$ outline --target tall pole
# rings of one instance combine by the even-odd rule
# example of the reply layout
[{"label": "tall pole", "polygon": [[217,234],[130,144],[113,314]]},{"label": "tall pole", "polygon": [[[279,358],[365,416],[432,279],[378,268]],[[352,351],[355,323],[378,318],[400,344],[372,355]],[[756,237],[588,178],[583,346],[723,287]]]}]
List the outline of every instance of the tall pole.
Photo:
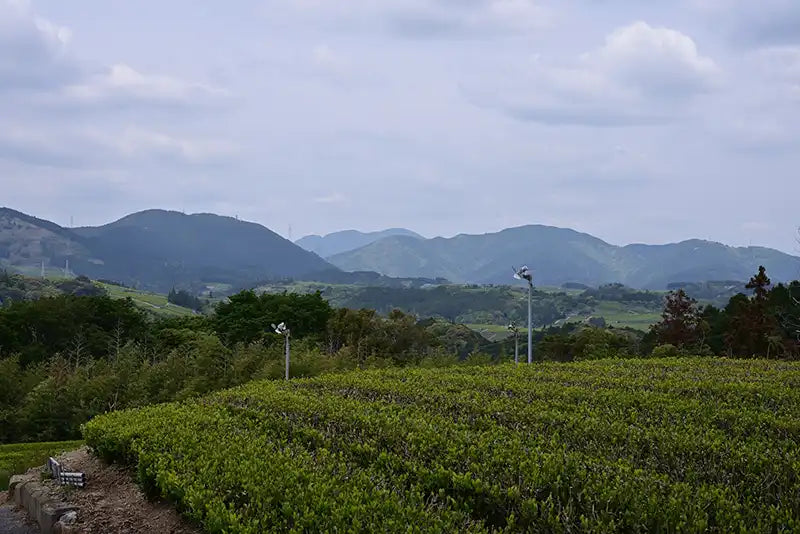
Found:
[{"label": "tall pole", "polygon": [[289,381],[289,376],[290,354],[290,340],[289,342],[290,335],[288,329],[285,335],[285,380]]},{"label": "tall pole", "polygon": [[529,286],[528,297],[528,364],[532,364],[532,306],[531,302],[532,296],[532,280],[529,279],[528,282]]},{"label": "tall pole", "polygon": [[515,365],[518,365],[519,357],[519,345],[518,334],[518,330],[514,330],[515,342],[515,355],[514,362],[515,360]]}]

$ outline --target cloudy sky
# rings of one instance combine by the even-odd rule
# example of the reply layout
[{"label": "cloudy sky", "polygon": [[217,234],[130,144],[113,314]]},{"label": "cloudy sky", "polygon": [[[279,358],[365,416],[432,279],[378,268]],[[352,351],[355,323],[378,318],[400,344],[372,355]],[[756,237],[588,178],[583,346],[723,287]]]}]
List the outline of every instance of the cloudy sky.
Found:
[{"label": "cloudy sky", "polygon": [[221,213],[263,223],[281,234],[325,233],[345,228],[372,229],[402,225],[429,236],[480,233],[530,223],[573,227],[615,243],[661,243],[696,237],[738,245],[761,244],[796,253],[795,231],[800,221],[800,2],[793,0],[244,0],[229,2],[175,0],[0,0],[0,203],[66,225],[99,224],[150,207]]}]

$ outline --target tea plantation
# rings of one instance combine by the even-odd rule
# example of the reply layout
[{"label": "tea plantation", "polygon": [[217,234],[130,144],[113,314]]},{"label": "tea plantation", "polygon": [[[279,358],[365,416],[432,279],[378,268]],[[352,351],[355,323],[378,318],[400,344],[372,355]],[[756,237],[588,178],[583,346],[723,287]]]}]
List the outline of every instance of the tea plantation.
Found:
[{"label": "tea plantation", "polygon": [[209,532],[786,532],[800,529],[800,364],[759,360],[696,359],[608,360],[576,363],[366,371],[287,382],[258,382],[195,400],[109,414],[92,420],[84,428],[85,439],[103,458],[135,466],[145,490],[171,500]]}]

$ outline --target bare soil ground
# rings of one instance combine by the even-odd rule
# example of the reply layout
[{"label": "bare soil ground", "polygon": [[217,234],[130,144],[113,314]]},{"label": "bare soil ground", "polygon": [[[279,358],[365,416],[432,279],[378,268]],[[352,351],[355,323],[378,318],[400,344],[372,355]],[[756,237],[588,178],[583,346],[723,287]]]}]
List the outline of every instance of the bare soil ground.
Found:
[{"label": "bare soil ground", "polygon": [[88,480],[84,489],[60,487],[53,481],[46,481],[52,490],[60,494],[60,499],[77,507],[77,527],[86,534],[110,534],[119,533],[142,534],[200,534],[201,530],[187,521],[169,503],[149,501],[138,487],[129,471],[118,466],[105,464],[89,454],[86,446],[78,450],[63,454],[58,459],[68,470],[84,472]]}]

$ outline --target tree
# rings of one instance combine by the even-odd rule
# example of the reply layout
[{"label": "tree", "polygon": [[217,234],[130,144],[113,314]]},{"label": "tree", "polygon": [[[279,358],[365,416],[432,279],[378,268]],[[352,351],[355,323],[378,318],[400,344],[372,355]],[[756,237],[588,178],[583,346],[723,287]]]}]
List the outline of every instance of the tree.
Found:
[{"label": "tree", "polygon": [[697,301],[689,297],[682,288],[676,291],[672,291],[667,295],[661,321],[650,328],[658,344],[669,344],[679,348],[692,347],[698,347],[703,344],[709,326],[704,320],[700,311],[697,306]]},{"label": "tree", "polygon": [[182,289],[178,291],[173,287],[169,293],[167,298],[170,303],[198,311],[202,309],[204,302],[197,297]]},{"label": "tree", "polygon": [[[775,353],[775,348],[781,348],[783,353],[788,356],[800,356],[800,281],[794,281],[787,285],[781,284],[774,286],[769,293],[767,306],[770,313],[777,323],[778,331],[772,337],[772,343],[770,349],[771,354]],[[781,342],[780,347],[774,338],[779,338]]]},{"label": "tree", "polygon": [[751,278],[745,288],[753,290],[753,296],[749,298],[743,295],[738,295],[732,298],[725,310],[728,320],[726,335],[726,344],[730,355],[755,357],[760,356],[773,356],[772,348],[775,342],[770,343],[770,337],[778,335],[779,325],[773,310],[769,304],[769,296],[771,292],[771,282],[766,273],[764,266],[760,266],[757,274]]},{"label": "tree", "polygon": [[123,344],[129,340],[141,339],[147,333],[148,325],[146,315],[137,308],[130,299],[112,299],[106,296],[84,296],[62,295],[57,297],[28,301],[17,301],[6,307],[0,308],[0,357],[4,354],[19,353],[21,364],[26,365],[47,360],[57,352],[77,358],[99,358],[107,355],[109,346],[114,342],[114,330],[121,329],[123,338],[119,341]]},{"label": "tree", "polygon": [[222,302],[217,305],[213,326],[218,335],[229,345],[240,343],[248,344],[272,337],[270,324],[284,322],[291,328],[292,336],[298,338],[309,336],[323,336],[326,331],[327,322],[333,312],[329,304],[322,296],[320,292],[305,294],[290,293],[257,295],[253,290],[247,290],[231,296],[227,302]]},{"label": "tree", "polygon": [[748,283],[745,287],[754,291],[754,298],[756,302],[765,302],[772,282],[766,274],[765,266],[759,266],[758,272],[755,276],[751,277]]}]

